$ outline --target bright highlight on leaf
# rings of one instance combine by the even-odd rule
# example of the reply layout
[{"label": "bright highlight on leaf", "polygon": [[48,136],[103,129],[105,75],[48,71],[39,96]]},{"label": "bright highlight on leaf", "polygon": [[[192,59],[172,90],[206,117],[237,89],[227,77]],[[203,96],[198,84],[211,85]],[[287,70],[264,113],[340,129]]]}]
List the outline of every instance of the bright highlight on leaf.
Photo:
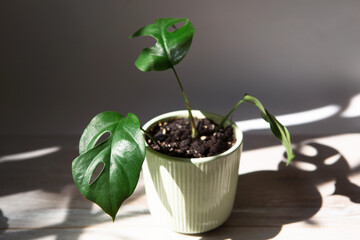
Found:
[{"label": "bright highlight on leaf", "polygon": [[[72,172],[74,181],[83,196],[97,204],[108,214],[114,219],[121,205],[133,192],[137,184],[142,164],[145,157],[145,145],[144,138],[140,129],[140,124],[138,118],[133,114],[128,114],[125,118],[115,112],[103,112],[94,117],[85,130],[80,141],[80,155],[72,162]],[[95,180],[91,181],[96,167],[102,163],[104,167]],[[95,147],[96,142],[105,132],[110,132],[110,137]]]}]

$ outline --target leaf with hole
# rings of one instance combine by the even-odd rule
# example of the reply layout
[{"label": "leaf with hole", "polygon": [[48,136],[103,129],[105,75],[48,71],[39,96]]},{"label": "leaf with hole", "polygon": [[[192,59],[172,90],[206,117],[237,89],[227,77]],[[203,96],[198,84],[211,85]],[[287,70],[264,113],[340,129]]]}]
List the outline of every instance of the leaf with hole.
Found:
[{"label": "leaf with hole", "polygon": [[[74,181],[83,196],[97,204],[108,214],[114,219],[121,205],[134,191],[138,181],[141,167],[145,157],[145,145],[144,138],[140,129],[140,124],[136,115],[130,113],[124,118],[120,114],[113,112],[103,112],[94,117],[85,130],[80,141],[80,155],[72,162],[72,172]],[[109,138],[96,146],[97,141],[105,132],[110,132]],[[104,166],[98,176],[93,175],[99,164]]]},{"label": "leaf with hole", "polygon": [[97,142],[105,133],[109,133],[114,132],[119,122],[123,117],[122,115],[116,112],[107,111],[99,114],[94,117],[90,122],[84,131],[80,139],[79,146],[79,153],[82,154],[89,150],[93,148]]},{"label": "leaf with hole", "polygon": [[[162,71],[171,68],[180,62],[186,55],[190,47],[194,32],[194,28],[191,22],[185,18],[158,18],[155,23],[145,26],[130,36],[130,38],[141,36],[153,36],[157,41],[155,45],[151,47],[143,49],[135,63],[138,69],[145,72],[150,71]],[[168,28],[180,22],[185,22],[185,24],[179,28],[173,31],[168,31]]]}]

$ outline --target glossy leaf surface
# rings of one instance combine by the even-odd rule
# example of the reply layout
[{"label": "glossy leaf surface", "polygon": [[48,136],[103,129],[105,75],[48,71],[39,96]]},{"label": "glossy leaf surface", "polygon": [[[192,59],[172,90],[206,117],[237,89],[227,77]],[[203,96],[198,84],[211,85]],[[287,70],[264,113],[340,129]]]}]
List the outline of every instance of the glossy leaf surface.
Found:
[{"label": "glossy leaf surface", "polygon": [[[138,118],[133,114],[128,114],[124,119],[120,114],[113,112],[104,112],[94,117],[85,130],[80,141],[80,151],[81,155],[74,160],[72,164],[72,172],[74,181],[83,196],[97,204],[108,214],[114,219],[121,205],[133,192],[137,184],[142,164],[145,157],[145,145],[144,138],[140,129],[140,124]],[[105,141],[95,146],[96,142],[104,132],[110,132],[110,137]],[[103,168],[98,176],[93,176],[96,168],[102,162]],[[95,181],[91,181],[93,177],[97,177]]]},{"label": "glossy leaf surface", "polygon": [[[184,58],[190,47],[194,32],[194,28],[191,22],[185,18],[158,18],[155,23],[145,26],[129,37],[131,38],[141,36],[153,36],[157,41],[155,45],[151,47],[143,49],[135,63],[138,69],[145,72],[148,71],[162,71],[171,68],[180,62]],[[168,28],[180,22],[185,22],[185,24],[181,27],[172,32],[168,31]]]},{"label": "glossy leaf surface", "polygon": [[115,130],[119,122],[123,117],[122,115],[116,112],[112,112],[108,111],[99,114],[94,117],[88,125],[84,131],[81,137],[79,144],[79,154],[82,154],[94,147],[97,142],[100,138],[101,136],[107,132],[112,134]]}]

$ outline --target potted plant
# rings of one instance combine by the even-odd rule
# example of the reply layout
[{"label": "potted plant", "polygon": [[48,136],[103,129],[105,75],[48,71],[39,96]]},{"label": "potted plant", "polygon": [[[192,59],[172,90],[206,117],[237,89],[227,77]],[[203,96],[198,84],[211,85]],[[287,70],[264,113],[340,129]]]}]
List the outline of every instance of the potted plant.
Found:
[{"label": "potted plant", "polygon": [[[219,226],[227,219],[231,212],[236,192],[239,163],[242,149],[242,134],[238,127],[228,119],[241,103],[246,102],[252,103],[260,110],[262,118],[269,123],[272,131],[285,147],[289,164],[293,156],[289,131],[275,117],[266,110],[258,99],[247,94],[235,105],[225,117],[214,114],[191,110],[186,94],[174,66],[184,58],[191,45],[194,29],[189,19],[163,18],[152,24],[145,26],[129,37],[152,36],[158,41],[155,45],[142,51],[135,64],[140,71],[160,71],[172,69],[184,99],[187,110],[164,114],[153,119],[141,127],[137,116],[131,113],[124,117],[116,112],[104,112],[97,115],[92,119],[82,134],[79,145],[79,156],[73,161],[72,172],[74,181],[83,196],[97,204],[114,220],[121,205],[133,192],[137,184],[141,169],[143,169],[146,193],[151,214],[167,224],[173,230],[184,233],[198,233],[208,231]],[[107,131],[111,135],[100,143],[96,143]],[[103,168],[99,174],[93,173],[100,164]],[[182,27],[176,28],[175,24],[185,22]],[[173,27],[173,31],[168,30]]]}]

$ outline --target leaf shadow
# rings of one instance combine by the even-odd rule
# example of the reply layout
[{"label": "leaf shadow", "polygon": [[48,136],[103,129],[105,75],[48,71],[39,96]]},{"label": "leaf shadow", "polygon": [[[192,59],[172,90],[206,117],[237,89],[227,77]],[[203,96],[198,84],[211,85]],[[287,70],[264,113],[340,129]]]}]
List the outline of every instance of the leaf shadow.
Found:
[{"label": "leaf shadow", "polygon": [[[34,239],[45,238],[51,235],[55,239],[64,239],[64,235],[70,239],[78,239],[83,233],[84,228],[94,225],[110,222],[111,218],[105,214],[100,209],[94,212],[92,203],[81,196],[80,192],[76,188],[73,182],[71,171],[71,166],[72,160],[78,155],[76,145],[69,146],[68,141],[74,142],[73,137],[69,138],[64,138],[65,144],[57,142],[55,137],[53,142],[51,138],[47,137],[49,142],[45,143],[46,139],[37,141],[29,142],[24,149],[16,149],[14,146],[20,141],[16,138],[9,140],[9,148],[1,152],[9,156],[18,152],[32,152],[36,149],[43,149],[57,143],[62,146],[58,151],[48,154],[25,159],[19,159],[15,161],[6,161],[0,162],[0,197],[10,196],[14,194],[24,193],[23,197],[24,205],[20,209],[24,209],[32,215],[39,217],[43,212],[37,212],[38,209],[26,209],[25,207],[28,201],[35,201],[34,196],[39,193],[47,195],[46,199],[42,199],[39,203],[39,208],[48,211],[52,210],[61,215],[52,215],[50,223],[38,224],[42,227],[30,228],[18,227],[30,220],[24,219],[19,210],[16,217],[9,215],[5,216],[0,209],[0,239]],[[145,194],[143,187],[141,185],[126,202],[128,204]],[[148,213],[138,212],[129,212],[129,214],[123,214],[117,217],[118,220]],[[30,199],[26,199],[29,192],[33,192]],[[19,223],[18,218],[23,218]],[[35,217],[32,221],[36,221]]]},{"label": "leaf shadow", "polygon": [[[284,162],[280,162],[277,171],[260,171],[239,175],[237,193],[233,211],[230,217],[221,227],[209,232],[195,235],[205,239],[217,239],[226,237],[234,239],[267,239],[278,235],[285,224],[302,221],[312,225],[316,224],[310,218],[321,209],[322,197],[318,189],[319,184],[333,181],[335,186],[334,194],[340,194],[348,197],[355,203],[359,203],[360,187],[350,181],[348,175],[357,172],[360,168],[351,169],[345,158],[335,149],[319,143],[304,141],[304,145],[312,147],[316,150],[316,156],[302,154],[300,147],[296,150],[296,157],[293,164],[287,167]],[[92,204],[83,198],[74,186],[71,175],[71,161],[77,154],[75,149],[62,148],[59,152],[36,158],[18,161],[0,163],[0,173],[1,191],[0,196],[8,195],[35,190],[42,190],[47,193],[53,193],[60,197],[65,191],[70,196],[65,218],[60,223],[37,229],[26,229],[20,232],[9,230],[9,220],[15,221],[0,211],[0,236],[6,239],[31,239],[44,237],[52,235],[57,239],[62,239],[61,232],[64,227],[69,226],[69,222],[77,223],[76,227],[70,230],[72,239],[78,239],[83,232],[83,228],[108,221],[107,216],[96,213],[91,213]],[[301,161],[315,166],[315,170],[309,171],[298,168]],[[141,188],[127,204],[146,193]],[[335,161],[330,163],[326,160],[334,156],[338,156]],[[117,219],[132,217],[126,214]]]},{"label": "leaf shadow", "polygon": [[6,230],[6,228],[7,230],[9,226],[8,223],[8,218],[5,216],[4,215],[1,209],[0,210],[0,236],[3,235]]},{"label": "leaf shadow", "polygon": [[[316,149],[316,155],[311,156],[301,153],[298,148],[295,152],[296,156],[291,165],[287,167],[285,162],[280,162],[277,171],[260,171],[239,175],[237,193],[233,211],[226,223],[220,227],[212,231],[199,235],[203,239],[215,239],[220,236],[235,239],[254,239],[259,240],[272,238],[278,235],[284,225],[295,222],[304,221],[311,226],[317,224],[310,219],[322,208],[323,197],[319,191],[318,186],[323,183],[334,181],[335,189],[334,194],[340,194],[348,197],[355,203],[359,203],[360,187],[350,182],[347,176],[351,173],[349,165],[344,157],[334,148],[314,142],[306,142],[305,145]],[[308,170],[299,168],[300,163],[306,163],[314,166],[314,170]],[[335,161],[329,163],[328,159],[335,156],[338,156]]]}]

